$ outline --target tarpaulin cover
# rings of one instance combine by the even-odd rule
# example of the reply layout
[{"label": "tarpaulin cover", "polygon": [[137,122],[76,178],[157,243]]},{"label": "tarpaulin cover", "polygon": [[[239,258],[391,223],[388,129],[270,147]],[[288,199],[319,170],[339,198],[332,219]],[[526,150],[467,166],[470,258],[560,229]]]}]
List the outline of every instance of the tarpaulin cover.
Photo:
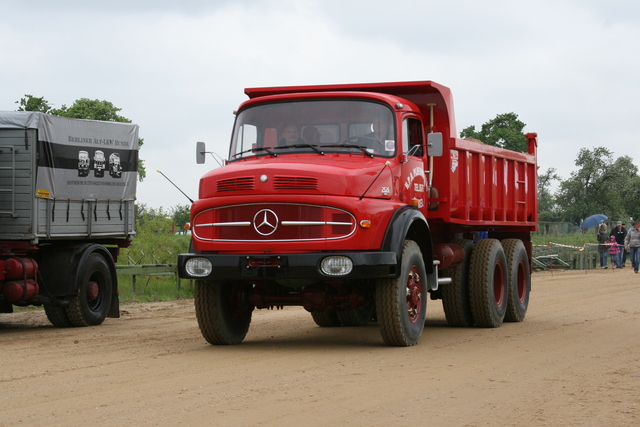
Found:
[{"label": "tarpaulin cover", "polygon": [[74,119],[34,112],[0,112],[0,128],[17,129],[37,129],[37,169],[36,190],[39,197],[58,199],[85,200],[134,200],[136,190],[138,154],[138,126],[134,124],[114,122]]}]

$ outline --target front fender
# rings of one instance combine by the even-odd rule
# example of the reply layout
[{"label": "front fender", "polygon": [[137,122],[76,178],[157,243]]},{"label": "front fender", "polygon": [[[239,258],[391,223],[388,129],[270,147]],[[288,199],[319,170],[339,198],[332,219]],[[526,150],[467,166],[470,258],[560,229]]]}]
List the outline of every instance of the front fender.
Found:
[{"label": "front fender", "polygon": [[413,240],[419,245],[425,262],[425,267],[428,274],[433,273],[433,246],[429,227],[426,219],[422,213],[414,206],[407,205],[399,208],[395,211],[387,228],[381,249],[383,251],[396,253],[398,265],[397,271],[400,271],[401,256],[405,240]]}]

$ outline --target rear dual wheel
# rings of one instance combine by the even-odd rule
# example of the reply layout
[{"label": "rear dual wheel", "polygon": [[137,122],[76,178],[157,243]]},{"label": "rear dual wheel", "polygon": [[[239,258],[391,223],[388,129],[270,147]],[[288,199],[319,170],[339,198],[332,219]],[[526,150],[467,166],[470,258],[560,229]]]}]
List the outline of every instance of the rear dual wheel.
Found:
[{"label": "rear dual wheel", "polygon": [[507,309],[509,294],[507,271],[507,262],[503,248],[499,240],[493,239],[482,239],[475,243],[471,258],[469,278],[471,310],[476,326],[498,328],[503,322]]},{"label": "rear dual wheel", "polygon": [[52,247],[43,252],[39,263],[40,269],[39,276],[42,283],[42,288],[46,290],[49,296],[57,300],[57,304],[45,304],[44,308],[48,319],[55,327],[81,327],[101,324],[109,313],[117,288],[117,277],[112,273],[115,269],[112,258],[103,249],[97,249],[97,245],[78,246]]},{"label": "rear dual wheel", "polygon": [[82,263],[78,272],[78,286],[77,295],[69,297],[69,305],[66,310],[66,313],[70,323],[74,326],[86,326],[99,325],[105,320],[110,308],[114,286],[113,285],[111,272],[106,260],[100,253],[92,252]]},{"label": "rear dual wheel", "polygon": [[373,303],[361,308],[342,311],[310,312],[314,321],[318,326],[325,327],[350,326],[364,326],[370,322],[374,316],[375,306]]},{"label": "rear dual wheel", "polygon": [[364,326],[369,323],[372,319],[374,314],[375,309],[375,305],[372,303],[364,307],[338,312],[336,313],[340,323],[343,326]]},{"label": "rear dual wheel", "polygon": [[462,247],[465,254],[463,262],[455,267],[445,269],[442,274],[445,277],[451,277],[451,283],[441,286],[443,308],[447,321],[450,326],[465,327],[471,327],[474,323],[469,294],[469,268],[474,245],[471,240],[463,239],[451,241],[451,243]]},{"label": "rear dual wheel", "polygon": [[531,286],[530,265],[528,255],[525,247],[522,241],[518,239],[504,239],[502,243],[506,258],[507,264],[507,272],[509,287],[507,308],[504,320],[507,322],[520,322],[524,320],[528,307]]}]

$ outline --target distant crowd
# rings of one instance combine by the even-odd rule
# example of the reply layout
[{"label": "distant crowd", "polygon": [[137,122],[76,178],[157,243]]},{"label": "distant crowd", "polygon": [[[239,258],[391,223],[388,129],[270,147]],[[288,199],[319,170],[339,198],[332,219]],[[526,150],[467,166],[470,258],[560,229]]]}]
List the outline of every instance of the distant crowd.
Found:
[{"label": "distant crowd", "polygon": [[598,249],[600,256],[600,267],[604,269],[608,268],[608,258],[611,259],[612,268],[624,268],[626,265],[627,257],[629,257],[635,273],[638,273],[640,265],[640,221],[634,221],[630,230],[626,230],[624,222],[618,221],[615,227],[609,233],[607,229],[607,225],[603,223],[598,227],[597,238],[599,244]]}]

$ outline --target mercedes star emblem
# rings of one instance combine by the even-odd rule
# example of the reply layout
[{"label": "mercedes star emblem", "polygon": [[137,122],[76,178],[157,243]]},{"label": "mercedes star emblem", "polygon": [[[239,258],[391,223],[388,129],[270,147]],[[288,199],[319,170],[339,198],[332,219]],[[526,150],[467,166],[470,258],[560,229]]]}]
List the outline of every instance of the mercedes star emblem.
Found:
[{"label": "mercedes star emblem", "polygon": [[278,218],[276,214],[272,210],[268,209],[262,209],[255,214],[253,221],[254,228],[260,235],[267,236],[273,234],[276,230],[278,226]]}]

